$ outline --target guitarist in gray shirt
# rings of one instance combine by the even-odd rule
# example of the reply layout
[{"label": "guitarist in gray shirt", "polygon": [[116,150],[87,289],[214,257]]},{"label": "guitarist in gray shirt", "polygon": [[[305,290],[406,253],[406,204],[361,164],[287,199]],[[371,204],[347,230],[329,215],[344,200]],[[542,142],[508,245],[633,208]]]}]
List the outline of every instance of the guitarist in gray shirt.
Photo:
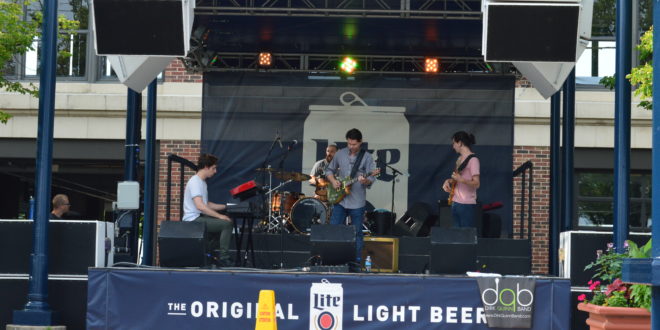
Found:
[{"label": "guitarist in gray shirt", "polygon": [[[361,253],[363,245],[363,238],[362,225],[365,214],[366,196],[366,189],[370,187],[375,180],[373,176],[378,174],[374,161],[370,153],[361,150],[362,138],[362,133],[357,129],[353,128],[346,133],[346,138],[348,146],[338,151],[326,169],[326,175],[328,180],[333,186],[337,190],[341,193],[349,181],[356,181],[350,184],[350,193],[344,196],[339,203],[333,205],[332,214],[329,224],[344,224],[346,216],[350,216],[352,225],[355,227],[356,237],[356,262],[361,263]],[[330,191],[329,193],[329,203],[337,202],[330,199]]]}]

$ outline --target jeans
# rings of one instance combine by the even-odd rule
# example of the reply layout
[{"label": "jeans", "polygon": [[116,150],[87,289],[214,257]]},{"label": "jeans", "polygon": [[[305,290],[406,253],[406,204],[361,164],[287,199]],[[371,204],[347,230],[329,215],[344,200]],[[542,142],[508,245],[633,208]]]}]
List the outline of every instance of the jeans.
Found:
[{"label": "jeans", "polygon": [[464,204],[453,202],[451,207],[453,222],[453,227],[457,228],[464,227],[476,227],[476,210],[477,204]]},{"label": "jeans", "polygon": [[361,254],[363,246],[363,233],[362,228],[363,220],[365,212],[365,206],[357,209],[347,209],[342,206],[338,204],[333,205],[332,215],[330,220],[330,224],[336,225],[340,225],[345,224],[345,220],[347,215],[351,217],[351,222],[355,229],[356,233],[356,260],[359,264],[361,259]]},{"label": "jeans", "polygon": [[207,233],[220,233],[219,242],[218,248],[219,252],[220,261],[226,266],[230,266],[229,244],[230,246],[231,237],[233,229],[233,225],[232,222],[211,217],[203,215],[192,221],[198,222],[202,222],[206,224],[206,229]]}]

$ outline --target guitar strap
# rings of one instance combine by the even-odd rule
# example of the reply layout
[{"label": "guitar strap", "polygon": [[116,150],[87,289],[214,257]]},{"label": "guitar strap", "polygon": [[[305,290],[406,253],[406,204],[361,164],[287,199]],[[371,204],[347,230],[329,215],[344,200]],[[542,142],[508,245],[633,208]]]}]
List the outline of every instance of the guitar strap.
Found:
[{"label": "guitar strap", "polygon": [[355,178],[355,174],[356,175],[360,165],[363,157],[365,153],[365,151],[363,148],[358,154],[355,162],[353,166],[351,171],[350,176],[351,179]]},{"label": "guitar strap", "polygon": [[466,158],[460,165],[456,170],[456,172],[460,173],[467,167],[468,163],[469,162],[471,158],[476,157],[476,154],[471,154],[466,157]]}]

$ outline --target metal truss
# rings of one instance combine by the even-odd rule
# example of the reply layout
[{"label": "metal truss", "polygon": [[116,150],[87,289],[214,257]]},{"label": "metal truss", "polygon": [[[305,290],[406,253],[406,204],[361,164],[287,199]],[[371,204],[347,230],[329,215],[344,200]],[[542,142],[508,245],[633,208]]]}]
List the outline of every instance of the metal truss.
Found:
[{"label": "metal truss", "polygon": [[[227,53],[206,51],[204,54],[192,53],[182,61],[188,70],[195,72],[224,71],[253,71],[286,72],[335,73],[339,73],[339,64],[344,56],[337,54],[273,54],[273,64],[266,68],[258,66],[258,53]],[[387,74],[391,73],[404,74],[429,74],[424,71],[425,57],[415,56],[357,55],[350,56],[358,62],[357,74]],[[439,73],[496,73],[498,67],[494,67],[484,62],[482,57],[441,57]]]},{"label": "metal truss", "polygon": [[442,19],[481,20],[480,1],[452,0],[241,0],[231,0],[227,1],[213,0],[198,0],[195,11],[196,15],[246,15],[269,16],[306,16],[378,18]]}]

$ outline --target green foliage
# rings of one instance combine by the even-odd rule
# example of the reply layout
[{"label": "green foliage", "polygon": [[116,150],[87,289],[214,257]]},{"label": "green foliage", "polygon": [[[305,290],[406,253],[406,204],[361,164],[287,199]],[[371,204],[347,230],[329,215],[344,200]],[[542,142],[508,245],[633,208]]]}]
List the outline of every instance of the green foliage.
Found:
[{"label": "green foliage", "polygon": [[626,241],[626,253],[616,253],[612,243],[608,244],[608,248],[605,253],[599,253],[597,260],[586,266],[584,270],[594,269],[595,273],[593,277],[595,280],[589,281],[590,289],[594,295],[591,300],[586,300],[586,295],[582,295],[580,300],[584,300],[592,304],[614,307],[638,307],[650,309],[651,305],[651,289],[650,285],[642,284],[632,284],[621,282],[621,269],[623,258],[651,258],[652,239],[647,242],[647,243],[641,247],[631,241]]},{"label": "green foliage", "polygon": [[620,291],[616,291],[611,294],[606,300],[606,305],[612,307],[629,307],[628,303],[628,299],[625,297],[625,293]]},{"label": "green foliage", "polygon": [[[40,34],[39,28],[41,24],[43,15],[41,11],[36,11],[31,15],[30,19],[25,19],[25,13],[24,8],[29,6],[34,0],[2,0],[0,3],[0,69],[9,67],[11,63],[15,60],[15,56],[23,54],[29,51],[33,50],[32,43]],[[25,85],[15,81],[10,81],[2,74],[0,77],[0,88],[9,92],[13,92],[38,97],[38,89],[32,83]],[[58,16],[58,25],[61,32],[70,34],[75,32],[79,27],[79,22],[74,20],[69,20],[62,16]],[[0,122],[5,123],[11,118],[10,114],[0,111]],[[67,56],[68,52],[60,52],[60,56]]]}]

